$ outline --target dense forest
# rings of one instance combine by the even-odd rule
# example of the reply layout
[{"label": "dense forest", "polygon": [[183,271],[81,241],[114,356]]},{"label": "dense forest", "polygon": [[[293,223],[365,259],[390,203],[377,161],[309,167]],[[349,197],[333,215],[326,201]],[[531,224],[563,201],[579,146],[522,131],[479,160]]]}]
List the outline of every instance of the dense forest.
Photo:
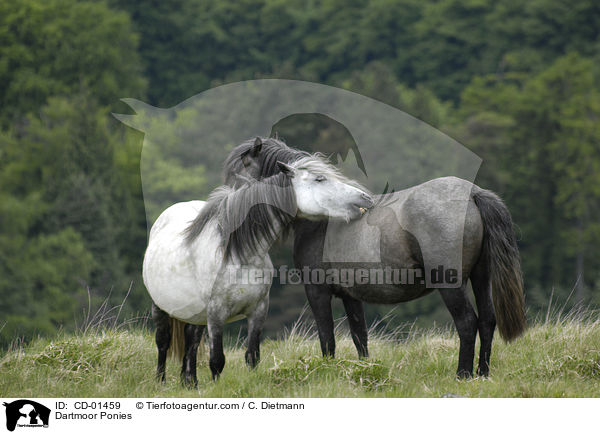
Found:
[{"label": "dense forest", "polygon": [[[503,197],[513,215],[521,252],[529,313],[532,318],[553,304],[600,305],[600,4],[592,0],[569,2],[562,0],[463,0],[253,0],[212,2],[205,0],[123,1],[27,0],[0,3],[0,346],[20,338],[79,326],[106,301],[105,310],[126,300],[119,313],[122,319],[147,315],[151,304],[140,277],[147,232],[140,169],[143,134],[118,122],[110,113],[131,113],[120,98],[136,98],[158,107],[170,107],[200,92],[222,84],[261,78],[287,78],[323,83],[365,95],[402,110],[453,137],[484,160],[475,182]],[[293,146],[303,147],[344,134],[337,125],[319,117],[299,116],[273,128]],[[305,302],[302,288],[273,286],[267,331],[272,337],[296,319]],[[438,295],[395,307],[392,321],[444,322],[450,319]],[[209,174],[215,162],[195,161],[195,177],[175,176],[177,183],[163,186],[202,200],[218,183]],[[274,264],[291,264],[290,239],[273,249]],[[155,173],[176,176],[181,168],[165,159]],[[388,308],[369,306],[369,320],[384,316]]]}]

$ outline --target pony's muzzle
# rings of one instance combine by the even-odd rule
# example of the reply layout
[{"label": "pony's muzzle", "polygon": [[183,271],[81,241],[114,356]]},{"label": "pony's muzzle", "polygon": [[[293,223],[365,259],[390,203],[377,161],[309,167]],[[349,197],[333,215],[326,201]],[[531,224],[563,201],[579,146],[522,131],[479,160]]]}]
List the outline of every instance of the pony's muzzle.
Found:
[{"label": "pony's muzzle", "polygon": [[362,216],[366,213],[368,209],[372,208],[374,205],[374,201],[372,197],[366,193],[362,193],[361,196],[361,202],[358,206]]}]

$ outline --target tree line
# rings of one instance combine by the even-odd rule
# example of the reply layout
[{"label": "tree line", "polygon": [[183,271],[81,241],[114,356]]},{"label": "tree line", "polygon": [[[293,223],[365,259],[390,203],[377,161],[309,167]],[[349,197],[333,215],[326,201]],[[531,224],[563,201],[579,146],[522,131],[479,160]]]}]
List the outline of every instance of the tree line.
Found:
[{"label": "tree line", "polygon": [[[146,225],[139,164],[143,135],[118,123],[109,113],[128,111],[119,98],[134,97],[160,107],[169,107],[218,84],[258,78],[293,78],[324,83],[360,93],[401,109],[443,131],[484,159],[476,183],[502,195],[513,215],[520,245],[530,316],[545,310],[551,296],[564,304],[598,305],[600,225],[600,70],[600,4],[590,0],[568,3],[557,0],[535,0],[524,3],[513,0],[351,0],[253,0],[213,2],[202,0],[129,1],[27,0],[0,3],[0,296],[0,344],[6,344],[14,338],[75,327],[90,302],[94,309],[106,299],[118,304],[132,285],[123,315],[145,314],[150,304],[139,275],[146,241]],[[277,127],[292,145],[305,146],[344,136],[339,128],[324,119],[299,117]],[[304,300],[300,288],[275,288],[272,292],[271,332],[293,321]],[[431,296],[396,308],[395,320],[444,320],[442,302]],[[164,185],[164,189],[188,189],[202,199],[216,184],[200,160],[196,179],[180,178],[178,185]],[[274,262],[291,263],[288,245],[274,249]],[[179,173],[177,165],[164,160],[156,173]],[[369,307],[369,316],[382,315],[382,308]]]}]

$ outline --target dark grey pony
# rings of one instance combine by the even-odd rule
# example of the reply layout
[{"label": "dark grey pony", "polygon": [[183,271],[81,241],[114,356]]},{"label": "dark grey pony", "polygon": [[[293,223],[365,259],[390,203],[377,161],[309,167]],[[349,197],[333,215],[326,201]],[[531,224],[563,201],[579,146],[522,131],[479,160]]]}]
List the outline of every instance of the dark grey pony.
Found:
[{"label": "dark grey pony", "polygon": [[[370,209],[363,218],[347,224],[296,218],[293,223],[295,238],[293,253],[296,267],[315,269],[376,269],[374,279],[348,286],[335,283],[305,283],[305,291],[316,321],[323,355],[334,356],[335,345],[331,298],[335,295],[343,300],[352,337],[360,357],[368,356],[366,323],[361,302],[393,304],[412,300],[438,290],[455,323],[460,339],[460,348],[457,376],[472,377],[476,335],[479,330],[481,342],[478,375],[488,376],[493,334],[497,324],[502,338],[509,342],[522,334],[526,327],[520,259],[509,211],[497,195],[459,178],[447,177],[435,179],[411,188],[380,197],[378,205]],[[279,139],[262,139],[262,149],[250,174],[258,179],[269,177],[279,172],[278,161],[289,163],[303,157],[307,153],[289,147]],[[224,165],[225,183],[231,184],[240,168],[240,157],[255,145],[256,141],[250,140],[236,147],[229,155]],[[469,300],[466,287],[469,278],[472,284],[477,308],[477,315]],[[345,260],[344,252],[356,252],[356,259]],[[392,280],[386,279],[388,270],[392,270]]]}]

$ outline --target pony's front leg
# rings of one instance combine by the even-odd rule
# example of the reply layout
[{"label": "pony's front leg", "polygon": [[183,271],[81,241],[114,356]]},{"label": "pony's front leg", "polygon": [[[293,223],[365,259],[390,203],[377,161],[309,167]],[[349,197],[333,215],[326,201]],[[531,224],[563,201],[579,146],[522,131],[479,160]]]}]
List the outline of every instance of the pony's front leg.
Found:
[{"label": "pony's front leg", "polygon": [[317,327],[322,353],[324,357],[335,357],[335,341],[333,315],[331,305],[331,301],[332,295],[330,291],[326,286],[322,285],[305,284],[305,290]]},{"label": "pony's front leg", "polygon": [[248,346],[245,355],[246,364],[253,368],[257,365],[260,359],[260,337],[267,314],[269,305],[268,293],[258,304],[256,308],[248,317]]},{"label": "pony's front leg", "polygon": [[211,370],[213,380],[218,379],[225,365],[225,356],[223,350],[223,333],[225,321],[224,315],[220,312],[213,310],[212,314],[209,306],[208,323],[207,327],[209,339],[210,353],[209,365]]},{"label": "pony's front leg", "polygon": [[362,302],[349,296],[343,295],[342,300],[347,314],[347,318],[352,338],[360,358],[364,358],[368,357],[368,332]]}]

